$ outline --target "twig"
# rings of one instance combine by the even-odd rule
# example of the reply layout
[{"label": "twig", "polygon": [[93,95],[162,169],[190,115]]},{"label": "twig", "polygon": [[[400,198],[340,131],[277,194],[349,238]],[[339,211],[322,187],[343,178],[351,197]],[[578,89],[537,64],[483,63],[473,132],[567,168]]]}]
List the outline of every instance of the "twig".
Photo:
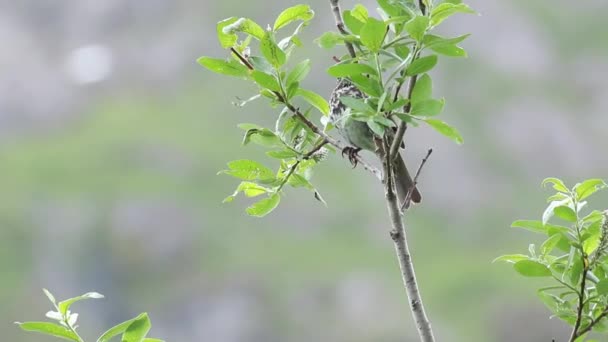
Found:
[{"label": "twig", "polygon": [[[406,122],[402,121],[399,125],[393,141],[390,150],[390,155],[392,159],[396,158],[397,154],[405,133],[407,126]],[[410,78],[408,85],[408,93],[407,98],[408,102],[404,108],[404,113],[409,113],[411,109],[411,100],[414,88],[416,84],[418,76],[416,75]],[[416,55],[414,55],[412,61],[416,59]],[[397,97],[397,94],[394,95]]]},{"label": "twig", "polygon": [[285,177],[279,185],[276,191],[280,191],[288,181],[299,165],[302,161],[303,160],[307,160],[309,159],[318,151],[325,145],[328,143],[326,140],[322,140],[320,143],[294,163],[290,168],[288,172]]},{"label": "twig", "polygon": [[[412,259],[407,242],[405,228],[398,202],[395,192],[392,187],[392,181],[389,177],[385,182],[385,195],[387,206],[393,229],[391,230],[390,235],[394,243],[404,284],[409,301],[412,314],[420,337],[420,341],[425,342],[435,342],[430,322],[426,314],[421,296],[418,287]],[[392,160],[386,149],[384,149],[378,154],[382,156],[384,173],[392,178],[391,168]]]},{"label": "twig", "polygon": [[245,58],[233,47],[230,48],[230,49],[232,53],[236,55],[239,60],[250,70],[254,70],[254,68],[252,64]]},{"label": "twig", "polygon": [[410,205],[412,194],[418,183],[418,179],[421,173],[422,169],[426,163],[433,151],[432,148],[428,150],[426,155],[423,159],[417,170],[417,171],[413,179],[412,184],[408,190],[407,194],[401,206],[401,211],[403,212],[406,207],[407,209]]},{"label": "twig", "polygon": [[600,321],[607,316],[608,316],[608,307],[606,307],[602,313],[597,317],[591,320],[591,322],[584,328],[579,331],[578,332],[576,337],[575,335],[575,339],[583,335],[592,330],[593,327]]},{"label": "twig", "polygon": [[583,251],[582,256],[583,260],[582,261],[584,266],[583,269],[580,292],[578,295],[579,299],[579,302],[577,310],[577,318],[572,332],[569,341],[573,342],[581,335],[578,330],[581,324],[583,314],[583,310],[585,303],[585,298],[586,286],[585,288],[586,280],[586,274],[588,270],[587,266],[585,263],[585,255]]},{"label": "twig", "polygon": [[[339,4],[339,0],[330,0],[330,2],[335,21],[337,27],[339,32],[344,35],[348,35],[350,33],[346,29],[342,17],[342,15]],[[354,58],[356,57],[356,53],[351,43],[345,40],[345,45],[351,57]]]}]

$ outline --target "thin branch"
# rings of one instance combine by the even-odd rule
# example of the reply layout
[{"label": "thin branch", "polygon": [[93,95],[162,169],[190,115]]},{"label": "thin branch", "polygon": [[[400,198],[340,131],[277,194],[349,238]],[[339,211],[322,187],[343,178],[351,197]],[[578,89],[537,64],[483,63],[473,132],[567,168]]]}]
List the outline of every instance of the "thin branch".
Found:
[{"label": "thin branch", "polygon": [[410,207],[411,199],[413,193],[418,183],[418,179],[421,173],[422,169],[425,165],[433,151],[432,148],[428,150],[426,155],[419,166],[417,171],[413,179],[412,183],[404,200],[401,206],[401,211],[403,212],[405,208],[406,208]]},{"label": "thin branch", "polygon": [[[336,25],[340,33],[344,35],[348,35],[350,33],[346,29],[343,21],[342,16],[341,10],[339,4],[339,0],[330,0],[330,3],[335,20]],[[354,58],[356,57],[356,53],[351,43],[345,40],[345,45],[351,57]]]},{"label": "thin branch", "polygon": [[318,151],[325,145],[328,143],[326,140],[322,140],[320,143],[307,153],[300,159],[297,160],[290,168],[288,172],[285,177],[279,185],[276,191],[280,191],[288,181],[302,161],[303,160],[307,160],[309,159]]},{"label": "thin branch", "polygon": [[591,322],[584,328],[580,330],[575,338],[575,339],[587,333],[592,330],[592,328],[604,318],[608,315],[608,307],[606,307],[602,313],[597,317],[591,320]]},{"label": "thin branch", "polygon": [[[404,136],[407,126],[406,122],[402,121],[399,125],[393,141],[390,150],[390,156],[394,159],[397,155],[400,146]],[[417,75],[415,75],[410,78],[408,86],[408,93],[407,98],[408,102],[404,108],[404,113],[409,113],[411,109],[411,100],[414,88],[417,81]],[[414,54],[413,61],[416,57]],[[397,94],[394,96],[397,97]]]},{"label": "thin branch", "polygon": [[585,288],[586,280],[587,267],[585,264],[585,255],[583,251],[582,256],[583,260],[582,261],[584,266],[582,276],[580,291],[578,294],[579,300],[577,311],[577,318],[572,332],[569,341],[573,342],[581,335],[578,330],[581,324],[583,314],[583,310],[585,302],[585,298],[586,286]]},{"label": "thin branch", "polygon": [[245,58],[233,47],[230,48],[230,49],[232,53],[236,55],[239,60],[250,70],[254,70],[254,68],[252,64]]},{"label": "thin branch", "polygon": [[[430,322],[426,314],[421,296],[418,287],[412,259],[407,242],[405,228],[398,202],[395,192],[392,187],[392,181],[389,177],[384,183],[385,187],[385,196],[388,210],[392,225],[392,229],[390,234],[393,241],[398,259],[402,277],[410,305],[410,308],[420,337],[420,341],[425,342],[435,342]],[[392,160],[389,155],[387,149],[383,148],[379,153],[383,161],[383,168],[384,174],[392,177],[391,168]]]}]

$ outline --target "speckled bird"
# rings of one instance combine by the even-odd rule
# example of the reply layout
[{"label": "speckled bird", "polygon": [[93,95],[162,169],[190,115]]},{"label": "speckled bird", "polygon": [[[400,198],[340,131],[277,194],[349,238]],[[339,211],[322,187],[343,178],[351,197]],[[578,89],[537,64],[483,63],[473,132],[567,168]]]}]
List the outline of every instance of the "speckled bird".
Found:
[{"label": "speckled bird", "polygon": [[[346,78],[340,78],[330,97],[330,119],[332,123],[337,129],[340,134],[352,147],[347,147],[343,153],[351,155],[351,163],[354,161],[351,154],[355,154],[362,150],[367,150],[375,153],[376,148],[374,140],[375,134],[368,126],[365,122],[355,120],[346,115],[348,108],[340,100],[341,97],[365,98],[365,96],[351,81]],[[394,163],[395,182],[397,193],[400,203],[403,203],[406,196],[413,183],[404,161],[399,154]],[[412,202],[417,203],[421,202],[421,195],[417,188],[414,188],[411,197]]]}]

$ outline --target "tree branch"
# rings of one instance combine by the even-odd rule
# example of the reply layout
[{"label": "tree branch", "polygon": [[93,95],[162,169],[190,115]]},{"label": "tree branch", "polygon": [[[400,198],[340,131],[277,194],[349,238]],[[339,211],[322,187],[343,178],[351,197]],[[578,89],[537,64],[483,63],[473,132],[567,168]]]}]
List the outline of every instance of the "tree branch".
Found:
[{"label": "tree branch", "polygon": [[578,332],[576,337],[575,335],[575,339],[587,333],[592,330],[592,328],[604,318],[608,315],[608,307],[606,307],[602,313],[597,317],[592,320],[587,326],[579,331]]},{"label": "tree branch", "polygon": [[[393,159],[396,157],[402,142],[407,126],[406,122],[401,121],[399,125],[390,149],[390,155]],[[405,105],[404,110],[405,113],[409,113],[411,109],[411,100],[414,88],[418,79],[418,75],[415,75],[410,78],[408,85],[408,92],[407,97],[408,103]],[[416,51],[412,59],[412,63],[417,57],[417,53]],[[397,92],[394,97],[397,98],[398,94]],[[397,88],[399,91],[400,87]]]},{"label": "tree branch", "polygon": [[[342,16],[341,10],[339,4],[339,0],[330,0],[330,3],[335,20],[335,22],[339,32],[344,35],[348,35],[350,33],[346,29],[343,21]],[[345,40],[345,45],[351,57],[354,58],[356,57],[356,53],[351,43]]]},{"label": "tree branch", "polygon": [[569,341],[574,342],[582,334],[578,330],[581,324],[583,314],[583,310],[585,303],[586,281],[586,277],[588,269],[585,260],[585,255],[584,251],[580,251],[582,252],[582,262],[584,266],[583,268],[581,284],[580,293],[578,293],[579,301],[577,312],[577,318],[572,332]]},{"label": "tree branch", "polygon": [[422,169],[428,160],[433,151],[432,148],[428,150],[426,155],[419,166],[417,171],[413,179],[412,184],[408,190],[408,192],[401,206],[401,211],[404,212],[404,209],[410,207],[412,194],[418,183],[418,179],[422,170]]},{"label": "tree branch", "polygon": [[393,241],[398,259],[402,277],[410,305],[410,307],[420,338],[421,342],[433,342],[435,341],[430,322],[426,314],[421,296],[418,287],[412,259],[407,242],[405,227],[399,206],[397,197],[393,188],[393,176],[390,169],[393,161],[390,156],[386,148],[377,143],[379,155],[382,157],[384,174],[388,176],[384,182],[385,188],[385,196],[388,210],[392,225],[392,229],[390,235]]}]

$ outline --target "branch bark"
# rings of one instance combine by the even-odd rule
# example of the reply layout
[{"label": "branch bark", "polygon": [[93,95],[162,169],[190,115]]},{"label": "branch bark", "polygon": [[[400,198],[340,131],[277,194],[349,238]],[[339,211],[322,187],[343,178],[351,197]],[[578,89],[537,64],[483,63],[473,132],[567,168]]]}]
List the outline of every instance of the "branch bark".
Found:
[{"label": "branch bark", "polygon": [[[342,16],[341,10],[339,4],[339,0],[330,0],[333,16],[334,14],[335,22],[339,32],[344,35],[348,35],[350,33],[346,29],[343,21]],[[345,41],[345,45],[352,59],[356,57],[356,53],[353,46],[349,41]]]},{"label": "branch bark", "polygon": [[[383,168],[384,174],[388,177],[384,180],[385,196],[389,216],[391,220],[392,228],[390,235],[393,241],[398,259],[403,282],[409,301],[410,307],[418,332],[421,342],[434,342],[435,340],[430,322],[426,314],[425,310],[417,282],[412,259],[409,249],[406,235],[405,226],[394,187],[394,182],[393,175],[391,171],[393,161],[390,157],[388,150],[389,145],[385,142],[384,146],[376,144],[383,161]],[[424,163],[422,163],[417,174],[418,176]],[[431,151],[430,149],[425,160],[426,160]]]}]

